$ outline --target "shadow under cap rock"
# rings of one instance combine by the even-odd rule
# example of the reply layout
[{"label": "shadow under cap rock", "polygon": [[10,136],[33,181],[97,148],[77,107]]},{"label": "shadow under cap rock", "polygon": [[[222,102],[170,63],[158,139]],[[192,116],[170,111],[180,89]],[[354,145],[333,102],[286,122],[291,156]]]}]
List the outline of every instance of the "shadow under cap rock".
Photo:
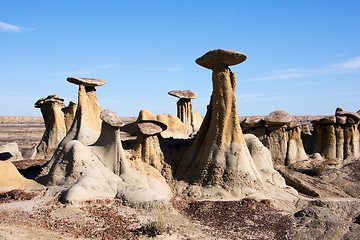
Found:
[{"label": "shadow under cap rock", "polygon": [[123,165],[122,162],[125,158],[125,153],[122,146],[120,135],[120,127],[124,125],[122,121],[118,118],[116,114],[110,110],[103,110],[100,114],[100,118],[103,120],[101,133],[98,139],[93,145],[89,146],[91,150],[99,159],[104,165],[114,173],[119,176],[121,173],[121,167],[124,167],[124,163]]}]

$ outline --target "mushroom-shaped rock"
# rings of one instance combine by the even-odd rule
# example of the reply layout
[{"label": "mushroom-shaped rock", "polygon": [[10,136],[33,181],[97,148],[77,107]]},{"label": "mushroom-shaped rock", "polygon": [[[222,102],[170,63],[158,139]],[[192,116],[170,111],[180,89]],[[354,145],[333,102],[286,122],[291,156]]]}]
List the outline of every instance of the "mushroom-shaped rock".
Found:
[{"label": "mushroom-shaped rock", "polygon": [[[264,191],[263,185],[267,183],[262,177],[247,147],[240,125],[236,104],[235,93],[236,81],[235,74],[227,67],[241,62],[245,60],[246,56],[241,53],[225,50],[215,50],[209,52],[195,61],[200,65],[212,69],[212,73],[213,91],[207,112],[199,131],[195,137],[194,141],[187,151],[183,154],[178,166],[176,174],[176,178],[180,180],[176,185],[178,190],[184,195],[199,198],[209,198],[220,197],[225,198],[230,196],[235,197],[254,196]],[[276,171],[269,166],[268,171]],[[279,187],[276,184],[271,186],[274,191],[274,186]],[[262,163],[257,165],[265,166]]]},{"label": "mushroom-shaped rock", "polygon": [[72,140],[66,143],[57,156],[49,172],[42,180],[47,185],[54,185],[61,189],[61,201],[66,202],[73,202],[89,200],[114,198],[117,197],[122,199],[130,204],[151,204],[168,201],[171,196],[171,191],[165,180],[158,171],[146,163],[132,159],[132,161],[127,160],[121,144],[120,133],[120,127],[122,123],[115,113],[109,110],[104,110],[99,115],[102,120],[102,125],[101,134],[95,143],[89,146],[85,145],[77,140]]},{"label": "mushroom-shaped rock", "polygon": [[292,118],[290,114],[284,111],[276,111],[272,112],[267,116],[264,119],[265,123],[271,125],[283,125],[288,124],[291,122]]},{"label": "mushroom-shaped rock", "polygon": [[79,85],[84,85],[86,87],[92,87],[101,86],[108,82],[108,81],[100,79],[90,78],[82,78],[72,77],[68,77],[67,80],[68,82],[73,83]]},{"label": "mushroom-shaped rock", "polygon": [[190,90],[182,90],[184,91],[174,90],[176,91],[172,91],[168,92],[169,95],[180,98],[177,103],[177,116],[184,124],[186,128],[188,135],[190,135],[195,132],[195,128],[193,108],[191,99],[193,99],[197,97],[196,93]]},{"label": "mushroom-shaped rock", "polygon": [[201,57],[196,60],[196,63],[203,67],[210,69],[213,69],[219,65],[228,66],[236,65],[245,61],[247,57],[245,54],[235,51],[223,49],[217,49],[208,52]]},{"label": "mushroom-shaped rock", "polygon": [[74,80],[75,84],[79,84],[78,97],[78,103],[76,111],[75,116],[70,129],[66,135],[58,146],[54,154],[47,165],[42,171],[41,176],[46,175],[49,171],[52,165],[54,165],[56,161],[61,161],[62,156],[64,153],[64,149],[67,143],[73,140],[77,140],[86,145],[90,145],[94,143],[98,138],[100,136],[101,130],[102,121],[100,117],[101,108],[97,100],[97,96],[95,86],[100,86],[103,84],[96,84],[97,80],[91,79],[75,78],[73,77],[69,79],[78,79],[78,81]]},{"label": "mushroom-shaped rock", "polygon": [[160,143],[160,139],[162,139],[160,133],[166,130],[167,126],[161,122],[152,120],[143,120],[138,122],[138,126],[140,130],[140,134],[138,136],[136,140],[136,144],[135,151],[142,161],[150,165],[155,168],[168,180],[172,180],[172,174],[170,166],[164,161],[164,155],[161,148]]},{"label": "mushroom-shaped rock", "polygon": [[41,98],[34,103],[35,108],[40,108],[44,120],[45,126],[45,130],[42,138],[40,142],[37,147],[37,158],[43,158],[47,159],[50,158],[62,140],[65,136],[67,131],[65,121],[63,109],[65,108],[64,100],[57,95],[53,94],[43,98]]},{"label": "mushroom-shaped rock", "polygon": [[117,175],[121,175],[121,166],[123,166],[122,162],[125,158],[125,153],[122,146],[120,135],[120,129],[124,124],[116,114],[116,113],[110,110],[104,110],[100,112],[100,117],[103,122],[102,123],[101,134],[97,141],[92,145],[90,147],[91,150],[105,166]]}]

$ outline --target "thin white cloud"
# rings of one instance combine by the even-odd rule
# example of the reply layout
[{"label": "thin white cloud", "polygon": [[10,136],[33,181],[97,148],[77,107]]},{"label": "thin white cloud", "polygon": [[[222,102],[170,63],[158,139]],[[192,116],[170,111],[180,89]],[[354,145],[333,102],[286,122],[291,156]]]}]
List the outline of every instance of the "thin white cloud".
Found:
[{"label": "thin white cloud", "polygon": [[25,28],[14,25],[9,24],[4,22],[0,22],[0,31],[9,32],[22,32],[27,29],[25,29]]},{"label": "thin white cloud", "polygon": [[105,69],[118,68],[119,66],[119,64],[107,64],[103,65],[96,67],[100,69]]},{"label": "thin white cloud", "polygon": [[183,69],[184,68],[176,67],[155,67],[151,68],[147,68],[146,70],[157,71],[182,71]]},{"label": "thin white cloud", "polygon": [[360,57],[357,57],[353,58],[343,63],[337,64],[335,66],[341,69],[348,70],[359,70],[360,68]]},{"label": "thin white cloud", "polygon": [[94,73],[94,71],[82,70],[81,71],[67,72],[58,73],[54,73],[53,76],[72,76],[85,75]]},{"label": "thin white cloud", "polygon": [[345,62],[337,64],[330,65],[324,68],[312,69],[290,69],[278,71],[271,72],[268,76],[261,77],[242,80],[239,81],[243,82],[263,81],[276,80],[291,79],[309,77],[315,76],[319,76],[331,74],[343,74],[352,73],[360,71],[360,57],[355,57]]}]

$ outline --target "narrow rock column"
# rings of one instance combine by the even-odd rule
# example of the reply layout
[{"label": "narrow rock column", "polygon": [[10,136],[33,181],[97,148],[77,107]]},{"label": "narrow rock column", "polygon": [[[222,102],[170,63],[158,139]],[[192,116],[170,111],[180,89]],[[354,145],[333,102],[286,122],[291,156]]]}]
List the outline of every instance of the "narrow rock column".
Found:
[{"label": "narrow rock column", "polygon": [[65,106],[64,103],[64,99],[59,98],[56,94],[43,98],[39,99],[35,104],[35,108],[40,108],[42,113],[45,125],[45,131],[41,140],[37,148],[37,158],[42,157],[46,158],[50,158],[53,153],[66,134],[66,129],[64,117],[62,110]]},{"label": "narrow rock column", "polygon": [[70,129],[72,125],[73,121],[75,117],[77,107],[77,103],[74,101],[70,101],[68,106],[62,109],[62,110],[64,113],[65,122],[66,128],[67,133]]},{"label": "narrow rock column", "polygon": [[177,116],[184,124],[186,128],[188,135],[191,135],[194,131],[194,120],[193,111],[192,100],[190,99],[193,99],[197,97],[196,93],[190,90],[184,90],[182,91],[172,91],[168,92],[169,95],[174,96],[180,98],[177,103]]},{"label": "narrow rock column", "polygon": [[125,153],[122,146],[120,135],[120,129],[124,124],[117,116],[116,114],[110,110],[104,110],[100,112],[100,117],[102,121],[102,127],[100,136],[94,144],[90,146],[91,151],[95,154],[104,165],[114,173],[119,176],[122,172],[122,162],[125,158]]},{"label": "narrow rock column", "polygon": [[[212,77],[213,87],[213,91],[208,110],[199,131],[191,147],[183,156],[177,171],[177,177],[186,181],[191,184],[199,186],[218,186],[229,190],[233,188],[245,185],[250,188],[255,185],[255,180],[259,178],[259,174],[251,157],[242,133],[237,112],[235,95],[236,81],[235,74],[230,70],[228,66],[238,64],[244,61],[247,57],[243,54],[238,52],[228,50],[218,49],[209,52],[196,60],[196,63],[213,71]],[[189,187],[190,195],[192,190]]]},{"label": "narrow rock column", "polygon": [[326,159],[336,159],[336,146],[337,142],[336,137],[335,126],[336,120],[334,116],[333,116],[329,118],[325,118],[318,120],[312,121],[312,123],[314,127],[316,142],[316,147],[315,145],[314,153],[319,153]]}]

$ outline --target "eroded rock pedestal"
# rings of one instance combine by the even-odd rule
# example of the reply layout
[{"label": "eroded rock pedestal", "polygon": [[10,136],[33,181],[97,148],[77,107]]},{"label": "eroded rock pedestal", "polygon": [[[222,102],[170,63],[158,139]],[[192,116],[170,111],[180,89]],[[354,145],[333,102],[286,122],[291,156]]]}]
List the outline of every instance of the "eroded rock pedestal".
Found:
[{"label": "eroded rock pedestal", "polygon": [[[200,198],[212,197],[249,196],[253,194],[260,196],[265,192],[263,187],[265,183],[271,182],[272,186],[276,187],[280,186],[285,188],[285,182],[277,172],[270,166],[262,171],[268,173],[266,176],[261,174],[250,153],[240,127],[237,111],[235,95],[236,81],[235,74],[230,70],[228,66],[237,64],[242,62],[247,58],[244,54],[233,51],[218,49],[207,53],[195,61],[200,65],[212,70],[213,91],[206,115],[199,131],[192,145],[184,154],[178,168],[176,178],[184,181],[177,184],[184,195]],[[266,157],[259,157],[259,161],[267,162]],[[266,148],[260,148],[261,154],[265,154]],[[268,164],[258,164],[263,167]]]},{"label": "eroded rock pedestal", "polygon": [[69,126],[72,122],[74,118],[74,114],[71,113],[70,108],[71,110],[75,104],[76,107],[76,102],[71,102],[68,107],[65,108],[64,99],[60,98],[55,94],[44,98],[39,99],[35,104],[35,108],[40,108],[42,113],[46,129],[42,138],[40,142],[36,148],[36,158],[42,158],[49,159],[52,155],[59,144],[66,135],[67,131],[69,130]]}]

